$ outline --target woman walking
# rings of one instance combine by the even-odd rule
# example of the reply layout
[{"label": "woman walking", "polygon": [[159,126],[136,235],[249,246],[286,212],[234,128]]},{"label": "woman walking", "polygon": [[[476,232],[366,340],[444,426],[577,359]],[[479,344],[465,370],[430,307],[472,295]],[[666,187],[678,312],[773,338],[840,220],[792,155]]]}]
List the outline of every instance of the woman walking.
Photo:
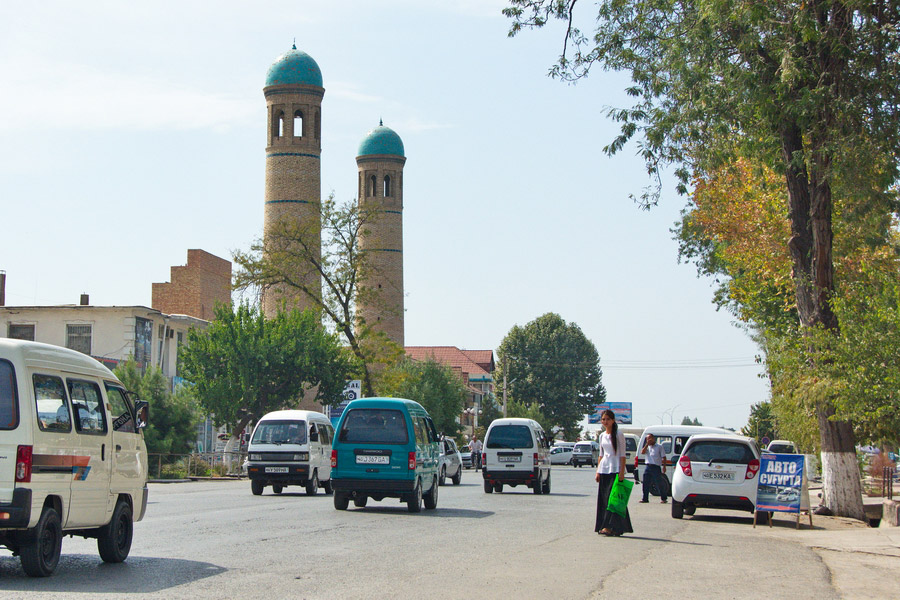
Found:
[{"label": "woman walking", "polygon": [[600,534],[608,536],[619,536],[623,534],[633,532],[627,507],[623,517],[607,509],[610,493],[615,479],[624,480],[625,468],[625,441],[624,434],[619,432],[614,413],[610,410],[605,410],[601,415],[601,423],[605,430],[599,435],[600,453],[600,460],[596,472],[595,479],[599,484],[596,522],[595,531]]}]

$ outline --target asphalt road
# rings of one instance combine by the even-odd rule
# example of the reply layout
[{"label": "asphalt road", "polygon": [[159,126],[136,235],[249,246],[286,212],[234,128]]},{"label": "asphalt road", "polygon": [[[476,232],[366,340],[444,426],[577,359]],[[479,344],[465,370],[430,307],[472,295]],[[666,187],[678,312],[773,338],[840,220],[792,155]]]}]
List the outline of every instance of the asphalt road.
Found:
[{"label": "asphalt road", "polygon": [[675,597],[692,598],[838,598],[826,566],[808,547],[753,529],[749,513],[698,510],[698,514],[677,522],[656,498],[649,504],[638,504],[639,488],[635,489],[630,508],[635,534],[609,539],[593,533],[596,492],[592,469],[553,468],[551,495],[535,495],[528,488],[505,488],[504,494],[484,494],[479,473],[465,471],[461,486],[441,486],[437,510],[411,514],[401,502],[390,499],[341,512],[334,509],[330,496],[307,497],[300,488],[288,488],[280,495],[251,496],[249,481],[213,481],[151,485],[147,518],[136,524],[131,556],[124,564],[106,565],[99,559],[95,541],[66,537],[58,570],[51,578],[33,579],[23,575],[18,559],[0,550],[0,598],[104,598],[222,599],[227,598],[577,598]]}]

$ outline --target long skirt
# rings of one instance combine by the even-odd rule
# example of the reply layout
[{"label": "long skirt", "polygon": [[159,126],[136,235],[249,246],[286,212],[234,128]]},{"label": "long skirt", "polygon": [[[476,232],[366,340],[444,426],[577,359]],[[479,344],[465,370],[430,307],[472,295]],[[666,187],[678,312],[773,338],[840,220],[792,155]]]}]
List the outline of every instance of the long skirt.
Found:
[{"label": "long skirt", "polygon": [[617,535],[633,532],[629,514],[627,509],[624,517],[607,510],[610,492],[614,481],[619,475],[615,473],[610,474],[600,474],[598,493],[597,512],[595,526],[595,533],[605,528]]}]

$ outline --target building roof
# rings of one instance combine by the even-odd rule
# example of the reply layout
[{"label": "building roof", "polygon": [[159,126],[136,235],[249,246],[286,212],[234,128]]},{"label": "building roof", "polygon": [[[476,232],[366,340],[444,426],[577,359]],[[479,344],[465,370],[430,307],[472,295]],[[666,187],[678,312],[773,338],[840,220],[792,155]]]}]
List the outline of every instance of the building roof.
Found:
[{"label": "building roof", "polygon": [[495,364],[493,352],[492,350],[466,350],[464,349],[460,351],[490,374],[495,370]]},{"label": "building roof", "polygon": [[357,153],[357,157],[376,155],[393,155],[405,157],[403,143],[399,135],[380,121],[379,125],[368,132],[361,142]]},{"label": "building roof", "polygon": [[320,87],[324,86],[321,71],[315,60],[308,54],[300,50],[294,45],[292,49],[281,55],[269,68],[266,79],[266,86],[294,84],[310,85]]},{"label": "building roof", "polygon": [[491,373],[474,361],[467,353],[473,352],[493,354],[491,350],[481,351],[463,351],[454,346],[407,346],[404,351],[412,360],[423,361],[429,358],[446,365],[455,370],[459,370],[466,375],[467,379],[477,379],[485,377],[490,377]]}]

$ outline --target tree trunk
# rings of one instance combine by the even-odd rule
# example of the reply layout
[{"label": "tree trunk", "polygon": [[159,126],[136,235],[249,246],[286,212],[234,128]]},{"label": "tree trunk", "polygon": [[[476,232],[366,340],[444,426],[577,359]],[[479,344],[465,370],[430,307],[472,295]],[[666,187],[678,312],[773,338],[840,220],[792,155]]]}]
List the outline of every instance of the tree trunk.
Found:
[{"label": "tree trunk", "polygon": [[865,512],[862,500],[862,490],[860,474],[855,449],[855,442],[851,422],[830,420],[834,413],[834,409],[830,403],[822,402],[817,404],[816,411],[822,443],[823,503],[836,515],[865,520]]},{"label": "tree trunk", "polygon": [[[240,444],[239,443],[240,437],[247,425],[251,419],[251,415],[245,415],[232,430],[232,434],[227,443],[223,451],[223,463],[228,474],[235,472],[234,464],[235,460],[239,461]],[[238,463],[238,470],[240,466]]]}]

